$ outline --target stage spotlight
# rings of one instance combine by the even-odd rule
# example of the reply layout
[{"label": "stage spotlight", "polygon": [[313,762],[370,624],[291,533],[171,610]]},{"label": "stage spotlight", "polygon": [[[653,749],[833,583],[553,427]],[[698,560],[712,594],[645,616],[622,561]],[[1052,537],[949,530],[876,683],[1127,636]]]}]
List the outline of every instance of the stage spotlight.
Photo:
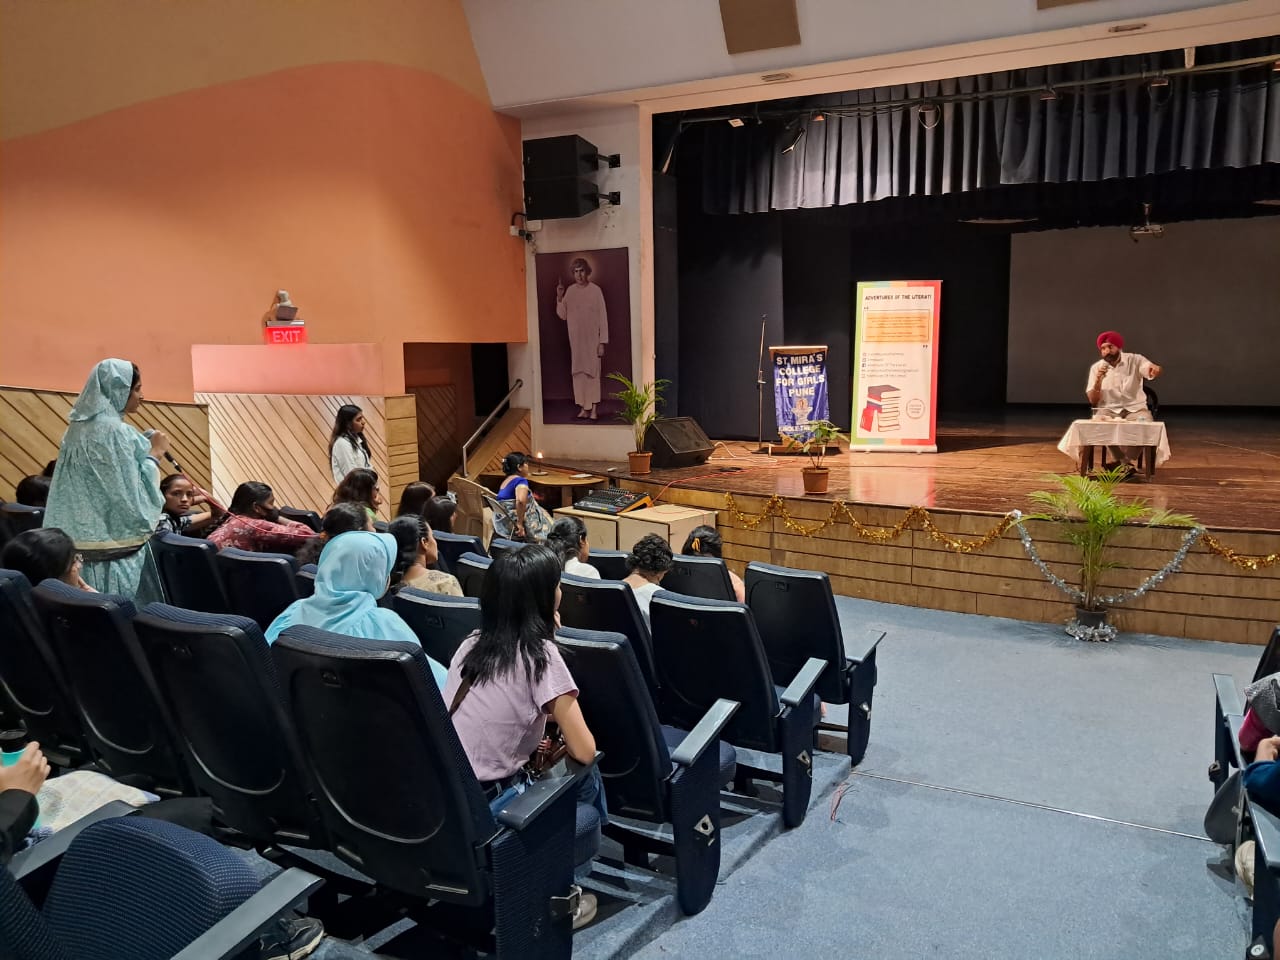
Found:
[{"label": "stage spotlight", "polygon": [[1168,76],[1161,75],[1152,78],[1149,82],[1149,87],[1152,89],[1168,87],[1170,82]]},{"label": "stage spotlight", "polygon": [[922,126],[926,129],[932,129],[936,127],[940,121],[941,112],[938,105],[930,102],[920,104],[917,108],[917,114]]},{"label": "stage spotlight", "polygon": [[810,118],[816,122],[824,122],[826,118],[823,113],[816,113]]},{"label": "stage spotlight", "polygon": [[1041,91],[1039,95],[1039,100],[1043,102],[1050,102],[1058,100],[1059,96],[1055,89],[1050,86]]},{"label": "stage spotlight", "polygon": [[784,132],[784,138],[787,138],[794,127],[794,134],[787,139],[787,144],[781,151],[782,154],[788,154],[793,152],[806,132],[803,123],[797,119],[790,122]]},{"label": "stage spotlight", "polygon": [[727,120],[729,125],[734,128],[740,128],[745,125],[745,121],[742,118],[734,117]]}]

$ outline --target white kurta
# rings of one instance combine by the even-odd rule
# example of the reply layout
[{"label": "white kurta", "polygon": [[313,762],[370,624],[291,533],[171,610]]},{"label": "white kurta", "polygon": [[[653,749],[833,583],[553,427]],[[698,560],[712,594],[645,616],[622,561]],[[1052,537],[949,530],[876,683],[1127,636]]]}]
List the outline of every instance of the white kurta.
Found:
[{"label": "white kurta", "polygon": [[334,443],[331,455],[331,470],[333,478],[335,484],[339,484],[347,474],[353,469],[370,467],[370,459],[363,447],[353,442],[345,436],[340,436]]},{"label": "white kurta", "polygon": [[599,355],[599,345],[608,343],[607,315],[603,293],[598,285],[589,281],[584,285],[572,283],[556,306],[557,315],[566,322],[571,354],[571,368],[575,403],[587,409],[601,400],[601,359]]}]

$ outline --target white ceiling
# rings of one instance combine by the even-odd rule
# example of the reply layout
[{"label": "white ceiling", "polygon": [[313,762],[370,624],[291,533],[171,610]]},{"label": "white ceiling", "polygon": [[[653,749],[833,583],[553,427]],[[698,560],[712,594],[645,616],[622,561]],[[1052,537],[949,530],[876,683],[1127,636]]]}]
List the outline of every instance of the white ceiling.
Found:
[{"label": "white ceiling", "polygon": [[[1095,0],[1040,10],[1032,0],[797,0],[801,45],[731,56],[726,51],[717,0],[462,0],[494,109],[527,115],[538,112],[531,105],[556,103],[570,110],[572,101],[601,94],[671,87],[716,78],[747,78],[739,87],[758,82],[761,73],[979,41],[1054,31],[1077,40],[1107,36],[1105,28],[1091,25],[1143,20],[1180,11],[1203,9],[1207,20],[1241,22],[1280,13],[1280,0],[1247,0],[1232,3],[1209,0]],[[642,98],[632,96],[607,98],[616,102]],[[1241,36],[1262,35],[1242,26]]]}]

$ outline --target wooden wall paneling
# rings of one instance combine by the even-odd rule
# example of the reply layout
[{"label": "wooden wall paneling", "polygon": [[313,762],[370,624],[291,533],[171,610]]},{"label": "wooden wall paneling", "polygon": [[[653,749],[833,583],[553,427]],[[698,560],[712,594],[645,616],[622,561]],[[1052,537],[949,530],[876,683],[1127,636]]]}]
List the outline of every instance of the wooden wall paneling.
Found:
[{"label": "wooden wall paneling", "polygon": [[410,394],[385,397],[384,405],[387,474],[386,487],[388,492],[387,515],[393,514],[406,485],[417,480],[419,475],[418,432],[416,398]]},{"label": "wooden wall paneling", "polygon": [[415,387],[412,392],[415,398],[417,427],[417,441],[420,479],[430,482],[439,490],[444,490],[451,474],[461,465],[461,442],[467,437],[459,437],[456,428],[458,415],[456,386],[451,383],[437,386]]},{"label": "wooden wall paneling", "polygon": [[[385,496],[389,478],[384,399],[380,397],[333,395],[318,396],[265,394],[200,394],[199,399],[208,405],[210,422],[210,447],[215,497],[228,504],[238,483],[248,480],[260,480],[272,486],[277,503],[323,512],[331,501],[334,487],[329,464],[328,440],[338,408],[347,402],[361,406],[367,420],[366,437],[370,447],[371,465],[379,474]],[[389,518],[389,506],[383,505],[383,519]]]},{"label": "wooden wall paneling", "polygon": [[530,410],[522,408],[511,408],[492,426],[490,432],[482,440],[469,461],[469,471],[473,479],[485,474],[502,474],[501,464],[504,457],[511,452],[522,452],[532,455],[536,452],[532,448]]},{"label": "wooden wall paneling", "polygon": [[[55,459],[76,394],[0,386],[0,496],[12,498],[14,485],[24,477],[41,472],[48,461]],[[172,454],[197,483],[207,487],[211,477],[208,412],[202,404],[182,404],[145,401],[137,412],[125,420],[139,429],[155,428],[169,434]],[[173,471],[165,462],[161,468],[162,475]]]}]

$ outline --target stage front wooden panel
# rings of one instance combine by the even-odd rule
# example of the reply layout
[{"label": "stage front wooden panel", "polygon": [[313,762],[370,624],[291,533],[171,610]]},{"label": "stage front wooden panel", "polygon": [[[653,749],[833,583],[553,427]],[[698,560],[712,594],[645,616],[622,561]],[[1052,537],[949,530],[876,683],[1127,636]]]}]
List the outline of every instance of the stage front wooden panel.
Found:
[{"label": "stage front wooden panel", "polygon": [[237,485],[250,479],[268,483],[274,490],[277,504],[324,512],[331,501],[334,488],[327,444],[339,407],[350,402],[361,407],[367,420],[366,435],[371,451],[371,465],[381,478],[386,501],[379,515],[387,520],[405,484],[417,478],[417,431],[413,397],[409,396],[382,397],[337,395],[217,394],[197,394],[199,400],[208,405],[214,493],[221,502],[228,503]]},{"label": "stage front wooden panel", "polygon": [[[56,458],[59,445],[68,425],[68,417],[77,394],[0,386],[0,497],[11,499],[15,485],[24,477],[40,473],[47,462]],[[158,429],[170,437],[172,454],[195,481],[203,486],[210,484],[211,468],[208,413],[204,405],[144,401],[139,410],[125,419],[140,429]],[[161,468],[162,475],[173,469],[165,462]]]},{"label": "stage front wooden panel", "polygon": [[[739,575],[752,560],[828,572],[835,593],[876,601],[1034,621],[1064,623],[1074,615],[1073,605],[1046,580],[1026,555],[1016,529],[1009,530],[983,551],[964,554],[948,549],[922,530],[912,530],[886,545],[859,539],[848,524],[838,523],[810,537],[789,529],[781,518],[769,518],[753,530],[736,521],[725,507],[724,493],[671,487],[662,494],[663,501],[717,510],[726,561]],[[1280,616],[1280,565],[1258,571],[1242,570],[1197,545],[1187,557],[1180,571],[1167,577],[1142,597],[1111,609],[1111,620],[1120,631],[1264,645]],[[1185,530],[1137,526],[1120,532],[1115,539],[1114,559],[1124,566],[1110,571],[1104,580],[1104,592],[1129,592],[1170,560],[1185,537]],[[1078,583],[1079,570],[1073,546],[1064,542],[1053,523],[1031,522],[1028,528],[1042,559],[1067,583]],[[957,538],[981,537],[1000,521],[1000,515],[930,510],[938,530]],[[1264,555],[1280,550],[1280,533],[1221,531],[1217,537],[1240,553]],[[793,520],[812,526],[830,515],[831,501],[788,498],[784,501]],[[890,528],[904,516],[905,507],[853,505],[854,515],[867,527]],[[754,517],[766,508],[766,496],[734,495],[740,511]],[[624,479],[623,487],[655,494],[662,485]]]}]

